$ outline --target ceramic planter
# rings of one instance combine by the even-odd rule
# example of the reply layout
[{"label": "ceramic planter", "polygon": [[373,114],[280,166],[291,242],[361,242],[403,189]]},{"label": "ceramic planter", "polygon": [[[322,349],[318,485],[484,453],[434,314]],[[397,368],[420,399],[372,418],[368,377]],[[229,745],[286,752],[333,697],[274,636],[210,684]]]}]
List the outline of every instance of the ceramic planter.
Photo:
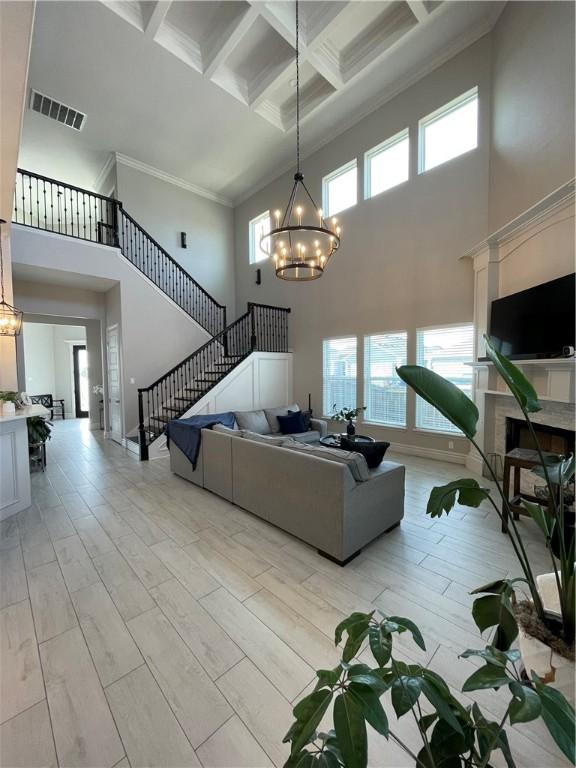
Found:
[{"label": "ceramic planter", "polygon": [[8,401],[2,401],[1,406],[2,404],[1,414],[4,416],[9,416],[14,415],[16,410],[14,402]]},{"label": "ceramic planter", "polygon": [[[557,653],[541,641],[527,634],[523,629],[519,626],[519,645],[523,663],[527,674],[536,673],[543,682],[560,691],[574,707],[575,701],[575,663]],[[537,586],[546,610],[560,613],[558,593],[554,574],[546,574],[537,577]]]}]

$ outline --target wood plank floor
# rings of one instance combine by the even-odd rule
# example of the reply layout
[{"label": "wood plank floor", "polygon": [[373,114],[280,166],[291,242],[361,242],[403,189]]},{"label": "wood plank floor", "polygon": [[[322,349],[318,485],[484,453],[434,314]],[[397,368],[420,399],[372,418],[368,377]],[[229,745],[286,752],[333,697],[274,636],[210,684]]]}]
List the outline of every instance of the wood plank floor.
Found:
[{"label": "wood plank floor", "polygon": [[[288,753],[281,741],[291,722],[291,706],[311,684],[315,668],[332,667],[339,656],[331,643],[335,625],[348,613],[373,607],[410,617],[420,625],[428,644],[425,654],[402,636],[398,650],[408,659],[431,664],[458,691],[473,665],[457,657],[466,647],[483,645],[471,619],[469,590],[485,581],[519,571],[510,544],[500,532],[498,520],[488,504],[475,511],[457,507],[449,519],[433,520],[424,514],[430,487],[470,474],[463,467],[405,455],[390,456],[407,466],[406,517],[399,528],[375,541],[344,569],[332,564],[303,543],[221,499],[171,474],[166,461],[142,463],[121,447],[88,430],[85,422],[73,420],[55,423],[46,472],[33,474],[33,507],[0,524],[0,670],[1,674],[0,765],[6,768],[41,766],[116,768],[202,766],[206,768],[253,768],[282,765]],[[566,765],[540,723],[513,728],[509,735],[520,766],[527,768],[559,768]],[[401,768],[411,761],[392,744],[371,733],[372,766]],[[539,573],[548,570],[547,559],[537,531],[525,517],[519,522]],[[477,700],[495,719],[502,715],[502,696],[486,690]],[[411,725],[405,717],[399,725],[409,738]],[[492,764],[503,766],[499,755]]]}]

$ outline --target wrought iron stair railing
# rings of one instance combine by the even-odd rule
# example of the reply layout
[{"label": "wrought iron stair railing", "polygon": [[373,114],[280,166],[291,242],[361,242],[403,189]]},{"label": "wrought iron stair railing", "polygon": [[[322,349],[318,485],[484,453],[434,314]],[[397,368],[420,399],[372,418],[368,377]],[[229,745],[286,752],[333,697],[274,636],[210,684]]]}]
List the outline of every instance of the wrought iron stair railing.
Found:
[{"label": "wrought iron stair railing", "polygon": [[212,336],[226,329],[226,307],[218,302],[135,221],[124,209],[120,201],[27,171],[19,169],[17,174],[13,216],[14,223],[106,245],[118,247],[125,258],[158,287],[185,312],[197,322]]},{"label": "wrought iron stair railing", "polygon": [[291,309],[259,304],[248,303],[248,311],[148,387],[138,389],[138,401],[139,419],[138,431],[141,459],[146,460],[149,456],[149,445],[164,433],[168,422],[183,415],[254,351],[275,352],[288,352],[288,315]]}]

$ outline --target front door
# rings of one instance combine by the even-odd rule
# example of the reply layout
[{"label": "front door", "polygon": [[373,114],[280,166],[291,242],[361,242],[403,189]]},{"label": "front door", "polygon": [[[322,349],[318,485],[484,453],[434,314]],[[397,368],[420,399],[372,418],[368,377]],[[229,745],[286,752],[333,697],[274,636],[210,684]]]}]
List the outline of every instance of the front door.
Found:
[{"label": "front door", "polygon": [[109,436],[117,442],[121,443],[122,439],[122,415],[121,392],[120,358],[119,349],[119,336],[118,325],[114,325],[107,328],[107,358],[108,380],[108,404]]},{"label": "front door", "polygon": [[73,345],[73,366],[74,388],[75,412],[76,418],[86,418],[89,414],[89,394],[88,371],[86,345]]}]

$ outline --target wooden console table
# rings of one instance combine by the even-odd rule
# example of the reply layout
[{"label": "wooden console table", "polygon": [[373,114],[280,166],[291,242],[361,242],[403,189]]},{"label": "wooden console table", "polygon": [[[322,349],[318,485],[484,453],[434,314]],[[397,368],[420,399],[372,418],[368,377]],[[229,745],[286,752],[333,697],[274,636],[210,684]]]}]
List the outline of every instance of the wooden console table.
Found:
[{"label": "wooden console table", "polygon": [[[538,503],[542,503],[542,499],[527,493],[522,493],[520,488],[521,476],[521,468],[530,470],[541,463],[539,455],[536,450],[520,448],[515,448],[505,455],[504,460],[503,489],[505,496],[508,500],[515,520],[518,520],[520,515],[530,515],[520,503],[524,499]],[[503,503],[502,508],[502,532],[506,533],[508,529],[508,507]],[[510,482],[513,469],[513,496],[510,498]],[[543,452],[544,457],[554,455],[549,453]]]}]

